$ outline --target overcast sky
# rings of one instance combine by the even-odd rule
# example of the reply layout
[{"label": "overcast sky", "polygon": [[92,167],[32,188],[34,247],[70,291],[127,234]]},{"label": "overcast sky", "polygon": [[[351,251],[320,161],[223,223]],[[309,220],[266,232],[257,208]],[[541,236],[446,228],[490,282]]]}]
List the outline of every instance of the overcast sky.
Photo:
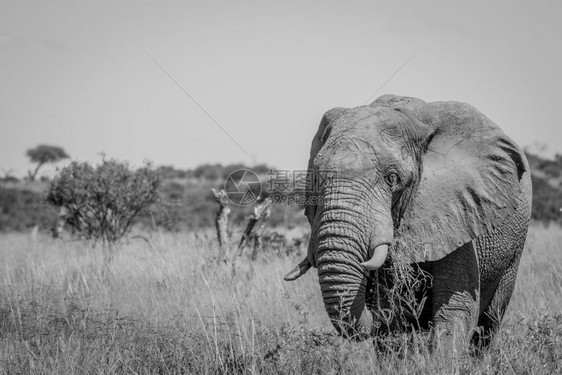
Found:
[{"label": "overcast sky", "polygon": [[[561,124],[557,115],[562,103],[562,11],[560,2],[532,1],[370,1],[360,2],[328,1],[116,1],[46,1],[0,0],[0,175],[9,171],[21,177],[31,166],[24,154],[27,149],[42,143],[62,146],[75,160],[100,161],[99,153],[136,164],[146,159],[158,164],[186,168],[207,162],[269,163],[280,168],[305,168],[311,140],[323,113],[334,106],[354,107],[363,104],[386,82],[376,96],[388,93],[418,97],[427,101],[450,100],[464,101],[476,106],[522,146],[547,145],[549,154],[562,151]],[[206,115],[205,110],[235,141]]]}]

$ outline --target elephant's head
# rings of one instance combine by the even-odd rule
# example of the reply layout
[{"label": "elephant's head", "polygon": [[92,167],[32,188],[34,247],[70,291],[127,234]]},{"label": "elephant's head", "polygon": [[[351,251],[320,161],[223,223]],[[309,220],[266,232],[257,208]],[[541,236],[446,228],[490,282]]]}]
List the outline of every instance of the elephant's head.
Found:
[{"label": "elephant's head", "polygon": [[[308,198],[315,196],[317,203],[307,205],[305,211],[312,229],[307,257],[285,279],[294,280],[312,267],[317,267],[325,307],[336,328],[343,334],[357,334],[365,338],[374,332],[373,314],[367,306],[366,285],[388,256],[394,257],[398,251],[407,262],[435,261],[498,225],[515,208],[521,176],[526,166],[520,150],[495,124],[470,105],[454,102],[426,103],[418,99],[385,95],[369,105],[351,109],[335,108],[324,115],[312,144],[309,164],[310,182]],[[397,242],[408,246],[396,246]]]}]

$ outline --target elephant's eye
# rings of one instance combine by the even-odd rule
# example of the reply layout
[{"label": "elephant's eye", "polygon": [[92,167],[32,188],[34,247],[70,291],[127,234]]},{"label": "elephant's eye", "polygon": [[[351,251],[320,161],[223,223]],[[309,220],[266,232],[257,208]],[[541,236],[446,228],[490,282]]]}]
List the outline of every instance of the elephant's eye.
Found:
[{"label": "elephant's eye", "polygon": [[395,173],[391,173],[385,177],[385,180],[388,185],[392,188],[396,187],[398,185],[399,181],[398,175]]}]

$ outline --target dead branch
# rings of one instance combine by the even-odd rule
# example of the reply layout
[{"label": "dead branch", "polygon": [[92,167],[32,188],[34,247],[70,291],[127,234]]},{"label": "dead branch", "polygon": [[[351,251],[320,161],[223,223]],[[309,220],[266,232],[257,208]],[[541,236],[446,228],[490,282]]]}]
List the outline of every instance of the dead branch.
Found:
[{"label": "dead branch", "polygon": [[258,250],[262,247],[262,242],[261,237],[267,221],[270,217],[271,211],[271,200],[264,200],[254,208],[254,213],[248,217],[248,221],[238,247],[238,256],[241,256],[245,247],[249,245],[249,243],[253,241],[253,251],[251,257],[252,261],[256,259]]},{"label": "dead branch", "polygon": [[223,188],[217,192],[214,188],[212,190],[215,196],[216,200],[219,204],[219,207],[216,212],[216,219],[215,221],[219,246],[221,250],[225,250],[229,243],[228,230],[228,218],[231,212],[231,209],[228,204],[228,197]]}]

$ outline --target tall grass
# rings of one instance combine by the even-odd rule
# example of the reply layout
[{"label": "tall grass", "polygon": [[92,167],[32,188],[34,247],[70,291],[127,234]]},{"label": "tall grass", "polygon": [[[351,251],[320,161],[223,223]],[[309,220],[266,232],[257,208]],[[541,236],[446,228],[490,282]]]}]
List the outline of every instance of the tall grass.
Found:
[{"label": "tall grass", "polygon": [[315,271],[291,283],[282,282],[282,277],[299,259],[262,254],[254,264],[240,259],[234,265],[217,263],[218,251],[214,238],[208,235],[152,233],[152,246],[141,240],[132,240],[121,249],[108,269],[103,265],[102,250],[85,243],[56,241],[46,237],[33,238],[25,234],[0,236],[0,369],[5,373],[55,373],[59,374],[106,373],[373,373],[554,373],[562,371],[562,256],[559,245],[562,241],[562,228],[536,226],[531,229],[520,268],[515,292],[500,332],[490,348],[479,356],[454,356],[446,352],[430,352],[425,334],[396,335],[375,346],[372,342],[349,342],[335,335],[323,307]]}]

